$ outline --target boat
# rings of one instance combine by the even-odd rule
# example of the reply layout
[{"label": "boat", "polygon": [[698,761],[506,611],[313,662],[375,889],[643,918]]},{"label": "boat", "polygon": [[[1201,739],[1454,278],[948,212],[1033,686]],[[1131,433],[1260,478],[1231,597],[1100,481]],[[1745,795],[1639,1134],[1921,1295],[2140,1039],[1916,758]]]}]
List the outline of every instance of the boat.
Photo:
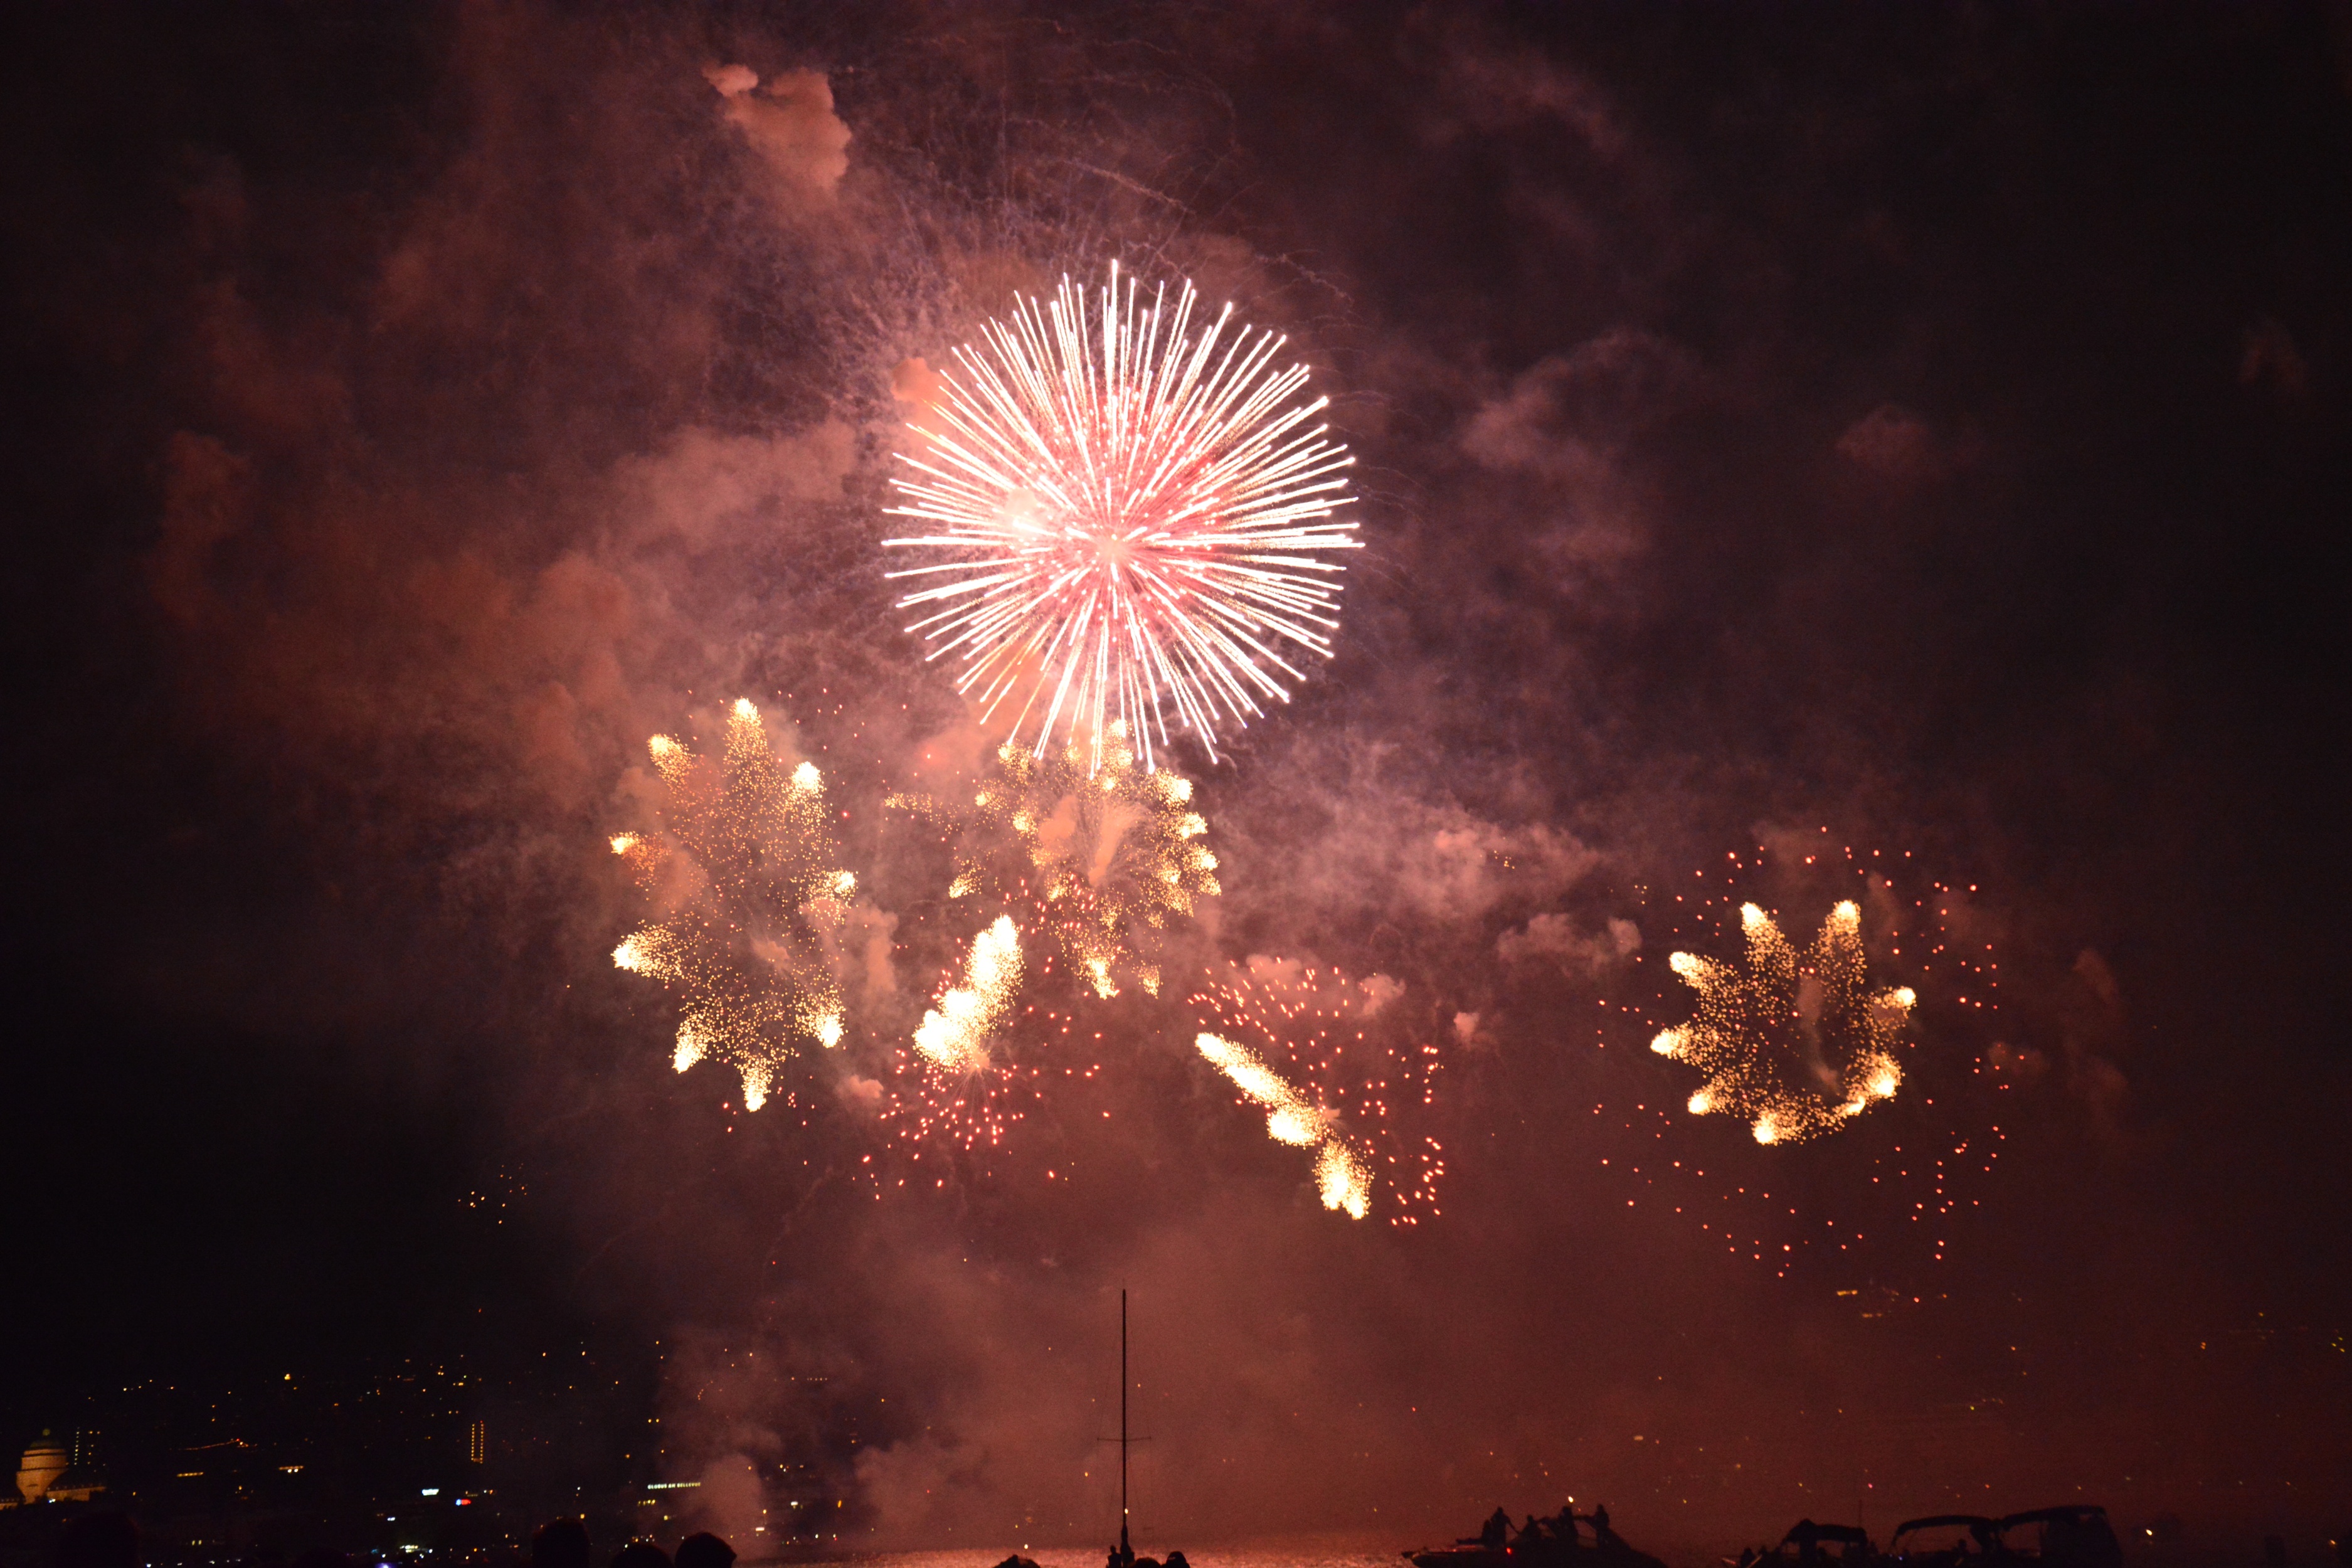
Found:
[{"label": "boat", "polygon": [[1129,1436],[1129,1352],[1128,1291],[1123,1287],[1120,1295],[1120,1361],[1121,1377],[1119,1436],[1115,1440],[1119,1447],[1120,1520],[1118,1543],[1108,1552],[1106,1568],[1191,1568],[1181,1551],[1171,1551],[1164,1561],[1135,1555],[1129,1542],[1129,1456],[1131,1444],[1145,1440]]},{"label": "boat", "polygon": [[[1783,1568],[1832,1568],[1832,1564],[1857,1568],[1874,1556],[1874,1549],[1865,1531],[1860,1526],[1818,1523],[1807,1517],[1790,1528],[1778,1546],[1759,1555],[1741,1558],[1742,1564],[1769,1564]],[[1834,1555],[1828,1550],[1836,1547]]]},{"label": "boat", "polygon": [[1612,1531],[1605,1506],[1585,1515],[1565,1507],[1559,1514],[1541,1519],[1529,1515],[1523,1526],[1512,1527],[1507,1513],[1498,1507],[1477,1536],[1458,1539],[1451,1547],[1417,1549],[1401,1553],[1417,1568],[1665,1568],[1659,1560],[1633,1547]]},{"label": "boat", "polygon": [[1978,1560],[2001,1556],[2000,1520],[1973,1514],[1940,1514],[1906,1521],[1899,1523],[1890,1542],[1888,1554],[1893,1561],[1916,1568],[1951,1568]]},{"label": "boat", "polygon": [[2119,1542],[2101,1505],[2070,1504],[2006,1515],[1999,1523],[1999,1537],[2003,1552],[2019,1564],[2039,1564],[2041,1568],[2121,1568],[2122,1555]]}]

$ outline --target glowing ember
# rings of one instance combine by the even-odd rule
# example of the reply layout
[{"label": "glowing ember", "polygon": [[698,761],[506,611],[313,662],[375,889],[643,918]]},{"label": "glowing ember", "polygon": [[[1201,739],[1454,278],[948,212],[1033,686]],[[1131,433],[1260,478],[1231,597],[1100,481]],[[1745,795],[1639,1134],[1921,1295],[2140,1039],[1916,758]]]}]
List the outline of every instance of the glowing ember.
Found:
[{"label": "glowing ember", "polygon": [[1066,279],[1051,302],[1017,299],[1011,320],[988,322],[979,346],[957,349],[941,400],[914,451],[897,454],[915,476],[894,481],[908,504],[891,510],[935,531],[885,542],[951,557],[892,574],[930,580],[899,604],[928,612],[908,628],[964,664],[957,685],[1042,758],[1060,735],[1083,743],[1097,767],[1115,717],[1136,737],[1147,772],[1174,727],[1192,732],[1213,761],[1219,725],[1245,722],[1303,678],[1287,649],[1328,658],[1337,621],[1339,567],[1323,555],[1357,547],[1352,522],[1333,521],[1351,458],[1312,421],[1328,401],[1297,402],[1308,378],[1304,365],[1271,368],[1286,339],[1230,326],[1231,306],[1196,337],[1190,335],[1196,294],[1187,282],[1171,306],[1163,287],[1147,300],[1116,268],[1094,300]]},{"label": "glowing ember", "polygon": [[723,759],[712,763],[668,736],[654,736],[648,748],[667,795],[658,833],[619,833],[609,840],[659,912],[613,950],[616,967],[656,980],[679,997],[682,1010],[671,1061],[681,1073],[706,1058],[735,1068],[741,1079],[745,1109],[761,1110],[775,1086],[779,1068],[806,1039],[830,1048],[843,1038],[843,1003],[822,954],[817,932],[837,922],[856,879],[835,867],[820,774],[805,762],[787,774],[772,753],[757,707],[744,699],[730,713]]}]

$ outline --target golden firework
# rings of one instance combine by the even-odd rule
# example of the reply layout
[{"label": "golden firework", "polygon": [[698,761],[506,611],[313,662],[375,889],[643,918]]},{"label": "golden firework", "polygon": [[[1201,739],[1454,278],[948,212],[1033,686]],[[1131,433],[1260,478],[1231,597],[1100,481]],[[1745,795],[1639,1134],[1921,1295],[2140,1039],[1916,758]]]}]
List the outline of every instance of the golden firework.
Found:
[{"label": "golden firework", "polygon": [[1268,1135],[1278,1142],[1314,1151],[1316,1184],[1325,1205],[1360,1219],[1370,1215],[1377,1192],[1391,1224],[1410,1226],[1437,1214],[1436,1193],[1444,1170],[1442,1146],[1426,1131],[1441,1062],[1436,1046],[1415,1038],[1408,1010],[1391,1005],[1403,987],[1382,976],[1354,983],[1337,971],[1263,957],[1214,973],[1190,1002],[1216,1030],[1198,1033],[1195,1047],[1249,1101],[1265,1111]]},{"label": "golden firework", "polygon": [[1316,1169],[1318,1193],[1325,1206],[1360,1220],[1370,1213],[1370,1178],[1362,1158],[1349,1144],[1328,1113],[1318,1108],[1245,1047],[1204,1031],[1197,1036],[1196,1047],[1203,1058],[1218,1068],[1245,1098],[1267,1111],[1267,1134],[1278,1142],[1317,1150]]},{"label": "golden firework", "polygon": [[1003,1019],[1019,985],[1023,966],[1018,934],[1010,917],[1002,917],[975,937],[965,965],[962,984],[946,989],[914,1033],[914,1045],[932,1066],[951,1072],[971,1072],[989,1065],[988,1037]]},{"label": "golden firework", "polygon": [[1834,906],[1814,942],[1801,958],[1766,911],[1750,902],[1740,907],[1747,948],[1744,964],[1725,963],[1680,951],[1670,955],[1670,967],[1698,994],[1697,1012],[1687,1024],[1660,1031],[1651,1044],[1658,1054],[1698,1067],[1707,1077],[1686,1104],[1692,1114],[1727,1113],[1746,1119],[1759,1143],[1792,1143],[1826,1132],[1898,1090],[1902,1074],[1895,1052],[1916,996],[1908,987],[1870,991],[1857,904],[1847,900]]},{"label": "golden firework", "polygon": [[613,951],[615,966],[658,981],[681,1002],[672,1065],[681,1072],[705,1058],[733,1068],[741,1077],[745,1109],[756,1111],[767,1101],[782,1067],[805,1040],[831,1048],[843,1038],[841,993],[824,960],[819,933],[840,922],[856,879],[838,866],[819,770],[805,761],[788,770],[773,754],[758,709],[740,699],[730,710],[721,757],[698,757],[672,736],[655,735],[648,749],[666,794],[658,832],[617,834],[610,840],[657,910]]},{"label": "golden firework", "polygon": [[1099,757],[1075,742],[1045,758],[1007,743],[974,788],[969,807],[920,795],[895,795],[889,804],[917,812],[948,829],[957,852],[950,898],[994,898],[1025,907],[1019,921],[1050,934],[1071,966],[1105,999],[1116,995],[1126,980],[1159,994],[1160,938],[1172,920],[1193,913],[1198,899],[1218,893],[1215,856],[1202,843],[1208,823],[1191,805],[1193,784],[1178,773],[1140,764],[1123,721],[1111,721]]}]

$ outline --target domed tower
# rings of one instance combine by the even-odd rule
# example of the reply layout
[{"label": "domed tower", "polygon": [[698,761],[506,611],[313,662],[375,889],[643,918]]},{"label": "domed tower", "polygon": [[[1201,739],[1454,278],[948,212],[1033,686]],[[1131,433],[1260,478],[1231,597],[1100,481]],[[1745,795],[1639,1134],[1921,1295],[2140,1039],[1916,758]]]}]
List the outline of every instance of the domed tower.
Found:
[{"label": "domed tower", "polygon": [[43,1500],[51,1487],[68,1468],[70,1456],[67,1447],[44,1430],[40,1436],[23,1453],[16,1477],[17,1490],[26,1505]]}]

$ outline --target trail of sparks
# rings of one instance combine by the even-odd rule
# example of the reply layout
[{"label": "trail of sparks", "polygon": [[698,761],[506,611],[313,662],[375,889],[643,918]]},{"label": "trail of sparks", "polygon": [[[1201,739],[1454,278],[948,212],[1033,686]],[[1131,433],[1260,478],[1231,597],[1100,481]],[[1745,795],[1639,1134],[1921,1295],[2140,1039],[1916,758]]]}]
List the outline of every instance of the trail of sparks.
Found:
[{"label": "trail of sparks", "polygon": [[915,1048],[934,1066],[950,1071],[970,1072],[988,1065],[989,1034],[1000,1024],[1021,981],[1023,963],[1018,933],[1009,917],[1001,917],[974,938],[964,969],[963,984],[947,989],[913,1034]]},{"label": "trail of sparks", "polygon": [[977,786],[969,809],[922,795],[895,795],[889,801],[946,827],[957,857],[950,899],[992,899],[1015,905],[1022,923],[1052,935],[1074,973],[1083,974],[1097,995],[1108,1000],[1128,982],[1159,994],[1160,938],[1172,920],[1192,914],[1198,899],[1218,893],[1215,856],[1200,842],[1209,825],[1191,805],[1193,784],[1172,772],[1145,772],[1120,721],[1113,721],[1098,770],[1089,772],[1087,753],[1075,743],[1044,759],[1008,744]]},{"label": "trail of sparks", "polygon": [[1099,766],[1113,719],[1125,721],[1148,772],[1174,731],[1189,731],[1214,762],[1221,724],[1245,724],[1304,678],[1293,658],[1331,656],[1340,587],[1328,553],[1360,547],[1351,521],[1335,521],[1352,459],[1315,419],[1328,399],[1302,402],[1307,367],[1273,368],[1286,339],[1232,325],[1232,306],[1193,336],[1194,289],[1144,294],[1116,268],[1094,299],[1066,278],[1051,301],[1017,298],[1010,320],[988,321],[978,345],[957,348],[940,403],[899,459],[912,474],[892,481],[906,503],[889,510],[932,531],[884,542],[950,557],[891,574],[926,581],[898,605],[926,612],[907,628],[963,663],[957,688],[1040,758],[1063,736],[1085,745],[1090,769]]},{"label": "trail of sparks", "polygon": [[[1008,1002],[987,1050],[964,1056],[960,1066],[941,1066],[910,1046],[897,1050],[883,1069],[883,1100],[877,1118],[908,1163],[919,1164],[928,1156],[982,1156],[982,1163],[966,1167],[972,1175],[992,1170],[992,1157],[1009,1149],[1015,1128],[1049,1109],[1048,1092],[1066,1109],[1068,1098],[1102,1079],[1104,1030],[1082,1031],[1077,1017],[1032,999],[1016,1009]],[[1053,977],[1049,955],[1023,988]],[[885,1169],[871,1167],[874,1176],[886,1178]]]},{"label": "trail of sparks", "polygon": [[1268,1135],[1280,1143],[1314,1150],[1318,1191],[1326,1207],[1367,1218],[1377,1194],[1385,1194],[1391,1224],[1411,1226],[1437,1215],[1436,1188],[1444,1173],[1443,1147],[1412,1124],[1434,1103],[1437,1047],[1411,1040],[1389,1006],[1401,988],[1381,978],[1353,984],[1337,972],[1255,959],[1249,966],[1233,966],[1190,1000],[1215,1027],[1196,1035],[1196,1048],[1251,1103],[1266,1111]]},{"label": "trail of sparks", "polygon": [[1245,1098],[1267,1110],[1268,1135],[1279,1142],[1315,1149],[1318,1191],[1325,1208],[1344,1211],[1359,1221],[1369,1215],[1371,1183],[1363,1161],[1328,1117],[1244,1047],[1204,1031],[1195,1037],[1200,1055],[1222,1070]]},{"label": "trail of sparks", "polygon": [[821,932],[838,923],[856,879],[836,865],[819,770],[805,762],[787,772],[772,754],[758,709],[740,699],[730,712],[722,759],[698,758],[673,736],[655,735],[648,748],[667,795],[658,831],[615,835],[610,844],[661,912],[622,941],[612,952],[616,967],[656,980],[680,999],[682,1012],[672,1058],[679,1073],[706,1058],[731,1068],[740,1076],[745,1110],[761,1110],[800,1041],[838,1046],[844,1027],[842,998],[822,955]]}]

